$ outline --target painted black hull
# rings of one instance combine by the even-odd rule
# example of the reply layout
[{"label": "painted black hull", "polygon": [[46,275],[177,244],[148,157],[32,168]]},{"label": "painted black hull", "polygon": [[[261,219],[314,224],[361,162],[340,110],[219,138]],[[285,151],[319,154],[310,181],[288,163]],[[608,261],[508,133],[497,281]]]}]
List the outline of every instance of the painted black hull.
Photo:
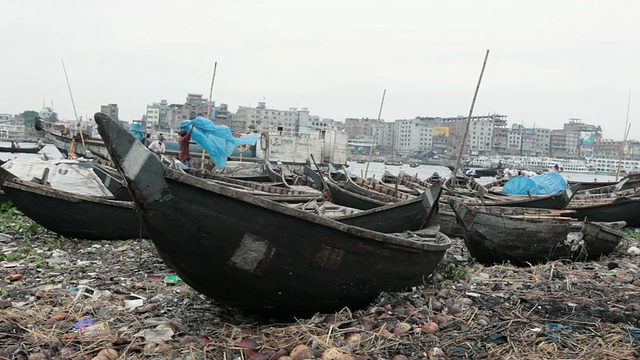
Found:
[{"label": "painted black hull", "polygon": [[42,149],[38,147],[32,148],[14,148],[0,147],[0,152],[5,153],[30,153],[34,154],[39,152]]},{"label": "painted black hull", "polygon": [[127,179],[129,187],[142,214],[143,220],[161,257],[188,284],[201,293],[251,312],[279,318],[311,315],[317,312],[336,311],[347,305],[353,309],[365,307],[382,291],[402,290],[421,283],[437,266],[450,244],[449,239],[439,244],[416,241],[350,226],[223,186],[167,169],[144,148],[126,135],[126,131],[102,114],[95,114],[96,122],[114,160]]},{"label": "painted black hull", "polygon": [[135,209],[133,202],[109,200],[95,201],[88,196],[80,196],[56,190],[47,191],[46,187],[40,186],[36,189],[21,184],[3,182],[3,189],[14,206],[34,221],[44,227],[65,237],[92,240],[122,240],[146,237],[146,233],[141,228],[141,223],[139,214]]},{"label": "painted black hull", "polygon": [[[532,219],[514,218],[483,212],[481,207],[469,207],[459,202],[451,202],[457,220],[463,229],[465,244],[471,254],[477,261],[487,264],[509,262],[519,265],[542,263],[550,260],[567,259],[577,260],[588,259],[594,259],[612,252],[624,236],[623,232],[588,222],[575,222],[568,220]],[[580,232],[584,233],[584,246],[576,249],[565,243],[570,232]]]},{"label": "painted black hull", "polygon": [[433,188],[427,191],[417,198],[368,210],[351,216],[336,218],[334,220],[350,225],[385,233],[397,233],[409,230],[413,231],[438,224],[438,205],[441,192],[441,187],[436,184]]},{"label": "painted black hull", "polygon": [[0,190],[0,204],[3,204],[9,202],[10,200],[6,194],[5,194],[3,189],[1,187]]},{"label": "painted black hull", "polygon": [[619,198],[609,203],[583,207],[571,207],[567,208],[576,211],[576,217],[580,220],[586,219],[590,221],[603,222],[625,221],[627,227],[636,227],[640,226],[640,198]]}]

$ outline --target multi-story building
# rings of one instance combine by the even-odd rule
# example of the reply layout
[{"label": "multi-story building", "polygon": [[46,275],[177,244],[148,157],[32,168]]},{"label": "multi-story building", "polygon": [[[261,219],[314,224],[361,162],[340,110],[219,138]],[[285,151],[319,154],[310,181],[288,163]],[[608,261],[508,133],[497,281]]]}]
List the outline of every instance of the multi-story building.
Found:
[{"label": "multi-story building", "polygon": [[398,120],[395,121],[395,150],[397,153],[412,154],[433,150],[433,122],[427,119],[421,118],[414,118],[416,119]]},{"label": "multi-story building", "polygon": [[549,156],[550,138],[551,129],[542,128],[528,128],[522,125],[517,124],[513,124],[507,135],[507,147],[504,153],[509,154],[525,156]]},{"label": "multi-story building", "polygon": [[384,120],[380,120],[367,118],[345,118],[345,130],[350,138],[358,138],[362,135],[374,136],[377,130],[385,124]]},{"label": "multi-story building", "polygon": [[106,105],[101,105],[101,110],[99,111],[107,115],[111,118],[115,120],[119,120],[119,112],[118,105],[116,104],[110,104]]},{"label": "multi-story building", "polygon": [[[469,123],[469,129],[464,147],[463,154],[478,155],[490,155],[493,150],[492,146],[494,135],[494,127],[502,127],[506,126],[506,115],[491,114],[480,116],[472,116]],[[442,125],[449,127],[451,140],[455,151],[459,151],[458,145],[462,143],[465,132],[467,128],[468,118],[461,116],[456,117],[440,118]]]},{"label": "multi-story building", "polygon": [[622,141],[617,141],[610,139],[599,139],[593,143],[593,157],[597,158],[608,159],[620,159],[625,149],[624,142]]},{"label": "multi-story building", "polygon": [[555,129],[550,131],[550,156],[558,158],[577,158],[579,155],[579,150],[578,145],[580,140],[579,137],[579,132],[562,129]]},{"label": "multi-story building", "polygon": [[392,152],[395,147],[395,139],[396,126],[394,122],[384,122],[378,125],[377,130],[377,136],[376,140],[377,144],[377,148],[384,152]]},{"label": "multi-story building", "polygon": [[250,107],[240,106],[235,115],[234,121],[244,122],[248,127],[252,125],[257,129],[279,131],[293,133],[310,132],[314,132],[318,129],[328,129],[333,120],[329,119],[322,119],[318,116],[310,115],[310,111],[305,107],[298,109],[293,107],[288,110],[266,109],[266,102],[259,102],[257,107]]}]

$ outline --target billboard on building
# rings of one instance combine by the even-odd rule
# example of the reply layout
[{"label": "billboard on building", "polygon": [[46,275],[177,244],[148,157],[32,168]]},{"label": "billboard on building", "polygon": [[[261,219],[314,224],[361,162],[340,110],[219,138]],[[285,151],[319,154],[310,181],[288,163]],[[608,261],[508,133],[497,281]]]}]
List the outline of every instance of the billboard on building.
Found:
[{"label": "billboard on building", "polygon": [[580,144],[585,145],[593,145],[593,132],[589,131],[580,131],[579,134]]},{"label": "billboard on building", "polygon": [[444,135],[448,137],[449,135],[449,131],[450,131],[449,127],[441,126],[434,126],[433,129],[433,136]]}]

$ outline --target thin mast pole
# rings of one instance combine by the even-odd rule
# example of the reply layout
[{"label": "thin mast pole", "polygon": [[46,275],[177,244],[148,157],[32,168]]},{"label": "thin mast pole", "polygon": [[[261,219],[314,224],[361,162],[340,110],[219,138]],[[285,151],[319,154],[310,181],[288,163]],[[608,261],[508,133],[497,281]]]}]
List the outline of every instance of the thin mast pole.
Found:
[{"label": "thin mast pole", "polygon": [[[209,102],[207,110],[207,119],[210,119],[212,110],[212,101],[211,103],[212,98],[212,94],[214,86],[215,79],[217,66],[217,62],[218,61],[214,62],[214,68],[211,82],[209,98]],[[204,167],[205,151],[203,147],[201,158],[201,169],[205,168]]]},{"label": "thin mast pole", "polygon": [[454,169],[453,176],[452,174],[453,179],[452,183],[455,187],[457,173],[460,166],[461,158],[470,126],[470,123],[475,103],[483,75],[486,65],[489,53],[489,49],[487,49],[486,52],[483,64],[481,71],[474,94],[472,102],[467,120],[467,123],[463,138],[458,155]]},{"label": "thin mast pole", "polygon": [[374,138],[373,141],[368,158],[368,160],[366,166],[364,175],[364,179],[368,178],[367,177],[368,170],[374,148],[375,148],[377,139],[378,131],[378,124],[380,120],[386,93],[386,89],[384,89],[380,106],[379,111],[379,112],[376,124],[376,130],[374,134]]},{"label": "thin mast pole", "polygon": [[212,95],[216,73],[217,65],[217,60],[214,64],[214,67],[212,79],[210,89],[209,99],[209,103],[207,115],[207,118],[210,118],[212,109],[212,105],[211,101],[212,99]]},{"label": "thin mast pole", "polygon": [[630,103],[631,95],[631,90],[629,90],[628,101],[628,105],[627,109],[625,126],[625,130],[622,147],[619,158],[616,175],[616,182],[617,180],[618,182],[621,169],[621,163],[623,155],[624,149],[624,148],[630,128],[630,124],[628,124],[629,118]]},{"label": "thin mast pole", "polygon": [[62,65],[66,80],[73,108],[76,121],[76,130],[79,131],[81,140],[86,153],[86,147],[83,136],[82,132],[80,129],[80,124],[79,122],[80,120],[77,113],[76,108],[69,81],[68,76],[64,62],[65,61],[61,58]]}]

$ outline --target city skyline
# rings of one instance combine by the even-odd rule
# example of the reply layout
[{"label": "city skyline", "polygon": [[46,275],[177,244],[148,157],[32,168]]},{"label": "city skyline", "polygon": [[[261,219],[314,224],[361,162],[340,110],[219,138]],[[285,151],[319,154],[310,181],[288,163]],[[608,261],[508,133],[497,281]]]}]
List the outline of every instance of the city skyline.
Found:
[{"label": "city skyline", "polygon": [[491,51],[473,115],[505,113],[510,123],[553,128],[571,118],[579,118],[588,123],[601,124],[606,138],[622,140],[630,90],[630,139],[640,139],[635,97],[640,77],[634,70],[640,51],[640,25],[635,20],[640,14],[640,6],[632,1],[606,2],[596,1],[539,2],[524,4],[501,1],[482,2],[460,1],[450,3],[407,1],[395,3],[369,2],[306,4],[290,1],[265,2],[256,0],[230,3],[193,1],[178,5],[170,2],[115,2],[96,4],[77,1],[47,2],[3,2],[0,9],[5,16],[0,24],[6,54],[0,61],[0,110],[14,114],[27,110],[39,110],[42,99],[51,102],[61,118],[72,119],[74,115],[60,59],[65,61],[78,114],[92,114],[104,104],[118,103],[122,119],[132,120],[144,114],[146,105],[164,98],[172,102],[182,102],[187,92],[196,92],[208,97],[214,61],[218,63],[213,99],[217,104],[226,103],[234,112],[241,106],[255,106],[265,100],[271,108],[307,107],[315,115],[344,122],[344,118],[377,117],[384,88],[387,92],[381,118],[390,121],[426,116],[467,116],[486,49]]}]

